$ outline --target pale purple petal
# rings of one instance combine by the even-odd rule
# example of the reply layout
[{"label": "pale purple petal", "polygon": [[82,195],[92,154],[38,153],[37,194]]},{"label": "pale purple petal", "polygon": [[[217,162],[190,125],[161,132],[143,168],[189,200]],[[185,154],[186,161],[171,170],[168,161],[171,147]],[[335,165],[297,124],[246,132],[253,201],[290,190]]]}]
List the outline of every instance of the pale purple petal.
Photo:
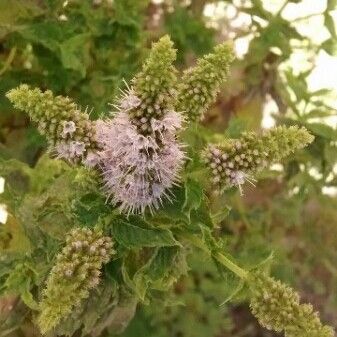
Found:
[{"label": "pale purple petal", "polygon": [[74,122],[72,121],[64,121],[63,124],[63,129],[61,135],[64,138],[68,137],[67,136],[67,135],[71,136],[76,130],[76,126]]},{"label": "pale purple petal", "polygon": [[179,172],[184,162],[185,156],[181,145],[176,141],[175,136],[172,132],[172,126],[166,127],[167,119],[163,125],[165,130],[161,131],[160,146],[157,141],[155,135],[146,136],[139,134],[136,127],[129,118],[127,112],[119,112],[114,119],[96,123],[97,127],[96,133],[98,143],[103,150],[99,153],[101,159],[100,164],[105,185],[104,189],[107,195],[110,197],[113,204],[118,204],[121,210],[130,213],[144,212],[146,208],[154,210],[159,208],[163,199],[167,197],[166,191],[179,181]]}]

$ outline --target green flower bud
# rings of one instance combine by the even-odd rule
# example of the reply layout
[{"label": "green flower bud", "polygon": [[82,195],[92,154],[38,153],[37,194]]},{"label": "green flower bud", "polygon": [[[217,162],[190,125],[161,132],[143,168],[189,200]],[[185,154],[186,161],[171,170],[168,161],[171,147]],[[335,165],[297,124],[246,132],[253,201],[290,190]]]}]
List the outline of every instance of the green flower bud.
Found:
[{"label": "green flower bud", "polygon": [[288,127],[284,126],[280,126],[267,130],[262,137],[262,140],[265,148],[267,149],[268,155],[270,157],[269,162],[274,162],[279,160],[287,156],[296,150],[303,148],[314,140],[314,136],[309,133],[305,127],[299,128],[296,126],[292,126]]},{"label": "green flower bud", "polygon": [[142,69],[133,79],[131,88],[127,86],[127,90],[122,92],[122,96],[116,105],[117,111],[127,111],[140,132],[144,134],[151,133],[151,119],[161,119],[168,111],[173,109],[175,94],[174,88],[176,84],[176,70],[173,65],[176,58],[176,51],[173,47],[173,43],[168,36],[164,36],[157,42],[153,44],[148,58],[145,62]]},{"label": "green flower bud", "polygon": [[211,144],[206,149],[203,154],[204,159],[211,172],[213,182],[217,187],[221,191],[226,188],[234,186],[238,186],[241,191],[241,186],[247,181],[252,184],[256,180],[252,178],[255,173],[267,165],[283,158],[296,150],[304,147],[313,140],[313,136],[304,128],[279,126],[275,128],[268,130],[260,136],[253,132],[244,133],[240,139],[229,139],[218,145]]},{"label": "green flower bud", "polygon": [[[81,301],[89,296],[89,290],[97,286],[99,283],[100,270],[103,264],[107,263],[114,253],[112,241],[110,237],[103,236],[103,232],[97,229],[78,228],[73,230],[66,236],[66,244],[62,251],[56,258],[56,263],[51,272],[47,280],[46,287],[43,293],[43,298],[40,304],[40,308],[41,312],[38,318],[38,324],[42,333],[45,333],[53,328],[63,319],[69,315],[76,306],[80,305]],[[90,249],[95,246],[94,250]]]},{"label": "green flower bud", "polygon": [[229,70],[229,66],[233,59],[232,51],[229,45],[224,43],[219,45],[214,48],[214,52],[205,56],[197,62],[196,66],[185,71],[178,90],[177,110],[183,112],[190,121],[197,121],[203,118],[204,113],[215,100],[222,84],[227,78]]},{"label": "green flower bud", "polygon": [[333,337],[334,333],[331,327],[322,325],[319,319],[318,314],[314,312],[312,306],[307,304],[300,304],[299,295],[293,289],[277,280],[260,272],[254,272],[249,277],[248,282],[252,295],[250,305],[251,310],[253,314],[258,320],[261,325],[266,328],[278,332],[284,331],[286,337]]},{"label": "green flower bud", "polygon": [[67,97],[58,96],[54,96],[50,90],[43,92],[39,88],[31,89],[27,84],[23,84],[18,87],[9,91],[6,95],[16,108],[27,112],[33,122],[37,123],[38,130],[41,134],[45,135],[52,150],[55,151],[58,157],[66,159],[72,162],[77,162],[81,159],[83,159],[96,148],[94,123],[89,120],[88,114],[80,111],[75,103]]}]

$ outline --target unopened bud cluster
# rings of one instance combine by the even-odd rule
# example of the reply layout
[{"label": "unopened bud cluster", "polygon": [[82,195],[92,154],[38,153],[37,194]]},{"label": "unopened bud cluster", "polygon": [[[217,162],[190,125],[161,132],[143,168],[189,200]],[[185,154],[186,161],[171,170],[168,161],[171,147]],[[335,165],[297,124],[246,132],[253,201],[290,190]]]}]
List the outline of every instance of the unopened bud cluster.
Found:
[{"label": "unopened bud cluster", "polygon": [[313,140],[313,136],[310,135],[306,129],[302,128],[281,126],[267,131],[260,136],[254,132],[244,133],[240,139],[229,139],[218,145],[212,144],[207,147],[203,154],[203,158],[211,172],[213,185],[214,184],[220,192],[227,187],[238,186],[242,192],[241,187],[246,181],[254,185],[255,179],[251,176],[267,165],[281,159],[297,149],[302,148]]},{"label": "unopened bud cluster", "polygon": [[71,313],[72,309],[80,305],[81,301],[89,296],[89,290],[95,287],[99,284],[102,265],[108,262],[114,252],[111,238],[103,235],[102,231],[97,229],[75,228],[66,236],[66,244],[61,253],[57,255],[56,262],[47,280],[46,287],[43,293],[43,298],[40,304],[41,313],[37,321],[43,334],[53,328],[64,318]]},{"label": "unopened bud cluster", "polygon": [[[291,127],[281,126],[275,127],[268,130],[263,133],[261,138],[262,138],[263,145],[268,153],[269,158],[269,162],[274,162],[288,156],[296,150],[301,149],[308,145],[314,140],[314,136],[310,134],[305,127],[289,126]],[[251,138],[256,135],[252,134]]]},{"label": "unopened bud cluster", "polygon": [[196,66],[188,69],[184,72],[178,92],[177,109],[185,114],[190,121],[197,121],[202,119],[204,114],[211,104],[215,102],[216,98],[221,86],[227,78],[229,71],[229,66],[233,59],[232,49],[226,43],[216,46],[213,53],[207,55],[198,61]]},{"label": "unopened bud cluster", "polygon": [[258,320],[261,325],[268,329],[278,332],[284,331],[286,337],[333,337],[334,333],[331,327],[322,325],[317,313],[313,311],[312,305],[306,304],[300,304],[299,295],[293,289],[277,280],[260,272],[255,272],[250,275],[249,280],[249,286],[252,293],[250,306],[253,314]]},{"label": "unopened bud cluster", "polygon": [[97,146],[95,140],[95,131],[93,123],[89,119],[88,114],[80,111],[78,107],[72,100],[67,97],[59,96],[54,96],[50,90],[43,92],[37,88],[32,89],[27,85],[23,84],[16,88],[9,91],[7,96],[17,109],[27,111],[32,121],[36,123],[40,133],[46,137],[53,152],[54,150],[57,156],[72,162],[86,161],[87,156],[89,161],[93,160],[93,152]]},{"label": "unopened bud cluster", "polygon": [[140,72],[133,78],[132,82],[134,89],[129,90],[129,95],[125,96],[121,99],[120,106],[122,108],[129,105],[131,108],[128,112],[132,121],[137,127],[140,133],[145,134],[150,134],[154,131],[153,124],[157,120],[161,120],[169,111],[173,110],[173,104],[175,96],[176,72],[173,63],[176,57],[176,51],[173,47],[173,43],[168,36],[164,36],[158,42],[153,44],[152,49],[148,58],[145,62]]}]

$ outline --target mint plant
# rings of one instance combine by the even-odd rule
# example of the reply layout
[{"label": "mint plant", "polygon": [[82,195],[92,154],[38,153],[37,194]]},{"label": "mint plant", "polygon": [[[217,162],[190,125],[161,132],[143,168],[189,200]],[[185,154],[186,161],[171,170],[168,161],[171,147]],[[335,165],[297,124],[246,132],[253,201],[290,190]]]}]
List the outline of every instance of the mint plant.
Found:
[{"label": "mint plant", "polygon": [[[242,292],[246,293],[253,314],[262,326],[283,333],[288,337],[332,337],[334,333],[331,327],[322,324],[310,304],[301,304],[298,295],[293,289],[267,275],[267,261],[257,261],[249,265],[242,265],[226,251],[225,242],[216,231],[225,209],[220,196],[228,189],[244,191],[246,182],[256,185],[261,170],[313,142],[313,137],[305,128],[279,126],[262,133],[247,132],[235,139],[209,132],[199,125],[205,111],[214,102],[222,84],[227,79],[230,62],[234,59],[227,43],[217,46],[211,54],[205,56],[193,67],[184,72],[180,80],[178,72],[174,67],[176,52],[169,37],[165,36],[154,44],[142,69],[121,92],[113,104],[115,111],[108,117],[92,121],[87,113],[68,98],[53,95],[50,91],[43,92],[23,84],[9,91],[6,95],[16,108],[27,112],[40,131],[48,140],[51,158],[42,157],[34,169],[14,160],[0,162],[1,171],[7,182],[4,200],[7,204],[13,226],[9,226],[2,240],[0,286],[2,294],[15,296],[23,304],[23,308],[11,314],[22,322],[28,319],[36,323],[42,334],[76,336],[104,336],[122,331],[133,317],[137,303],[147,304],[159,300],[168,305],[166,296],[180,277],[188,272],[187,256],[194,250],[201,250],[212,259],[221,274],[229,271],[235,275],[237,286],[230,299]],[[15,324],[8,320],[6,329],[15,329]],[[13,241],[22,241],[23,245],[13,245]]]}]

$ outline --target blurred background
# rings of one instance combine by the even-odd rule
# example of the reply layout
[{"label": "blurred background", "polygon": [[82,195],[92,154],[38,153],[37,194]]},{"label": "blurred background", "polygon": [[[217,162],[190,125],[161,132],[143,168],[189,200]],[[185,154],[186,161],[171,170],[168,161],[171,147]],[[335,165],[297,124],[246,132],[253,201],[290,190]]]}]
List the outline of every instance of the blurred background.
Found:
[{"label": "blurred background", "polygon": [[[274,254],[275,258],[273,269],[275,275],[300,290],[303,299],[312,303],[321,313],[323,319],[337,327],[337,101],[337,0],[236,0],[218,1],[196,0],[167,1],[163,0],[0,0],[0,159],[17,158],[33,167],[46,148],[46,143],[25,115],[14,110],[5,96],[6,91],[22,83],[26,83],[73,97],[81,107],[92,109],[92,118],[108,114],[109,106],[123,79],[130,80],[146,56],[152,41],[165,34],[170,34],[178,51],[177,67],[183,69],[194,64],[197,58],[211,51],[214,45],[225,40],[232,42],[236,57],[231,69],[231,76],[221,92],[216,103],[204,118],[203,126],[235,138],[244,130],[258,130],[280,124],[305,126],[315,137],[314,143],[306,150],[273,167],[265,173],[255,189],[247,187],[243,199],[236,194],[225,196],[228,209],[217,231],[242,261],[262,259]],[[226,286],[214,266],[199,262],[205,257],[193,255],[191,263],[194,271],[177,283],[171,295],[173,304],[179,302],[185,304],[164,307],[159,303],[141,307],[122,337],[230,337],[264,337],[277,335],[260,328],[250,313],[243,299],[238,298],[230,305],[220,305],[227,297],[227,289],[233,280],[228,278]],[[0,225],[10,234],[5,205],[0,205]],[[14,336],[36,336],[28,327]],[[0,177],[0,193],[6,186],[5,181]],[[0,315],[5,310],[7,303],[0,303]],[[0,240],[0,248],[6,249],[6,240]]]}]

